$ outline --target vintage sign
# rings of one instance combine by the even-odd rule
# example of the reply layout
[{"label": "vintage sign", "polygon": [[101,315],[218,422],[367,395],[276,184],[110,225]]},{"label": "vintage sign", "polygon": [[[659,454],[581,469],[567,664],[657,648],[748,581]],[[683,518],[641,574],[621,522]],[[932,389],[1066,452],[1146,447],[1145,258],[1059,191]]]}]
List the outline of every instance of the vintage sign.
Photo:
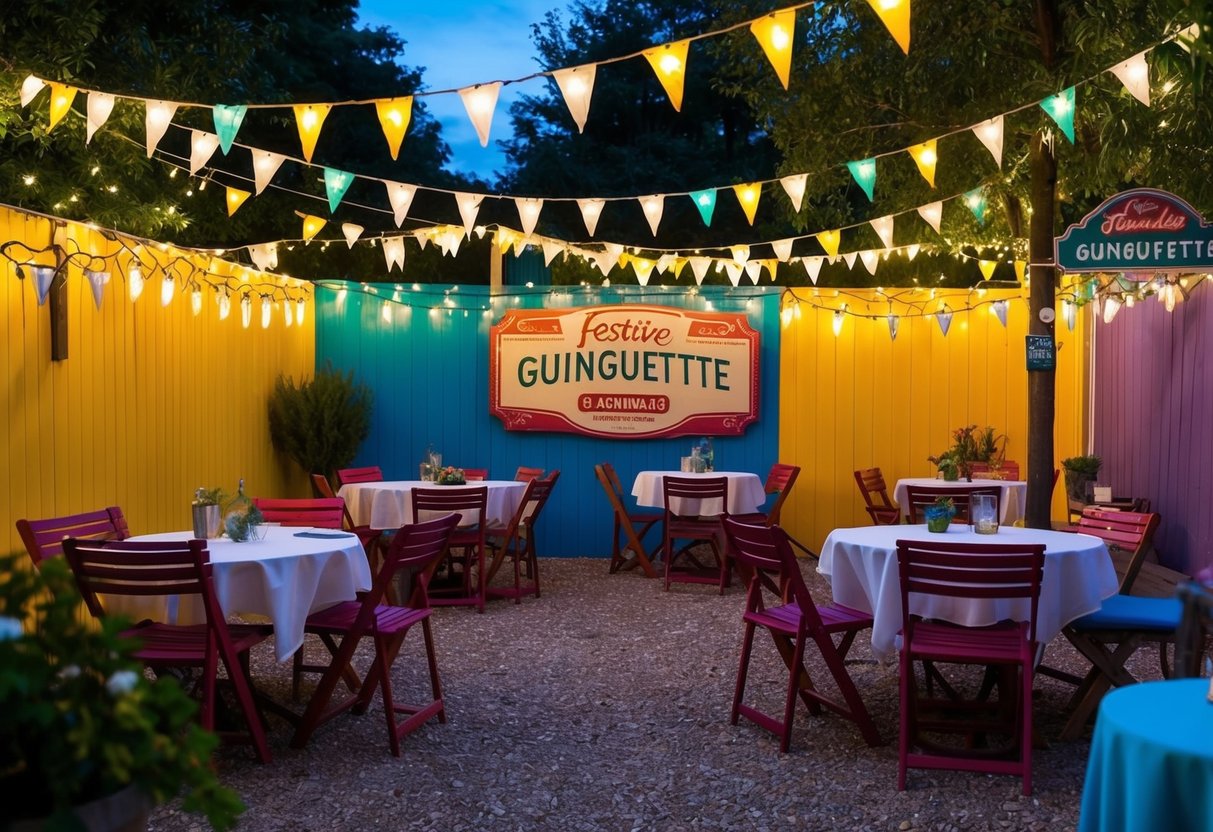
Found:
[{"label": "vintage sign", "polygon": [[1055,240],[1055,264],[1065,272],[1089,272],[1180,271],[1203,270],[1213,266],[1213,230],[1189,204],[1173,194],[1153,189],[1134,189],[1113,196]]},{"label": "vintage sign", "polygon": [[662,306],[623,305],[562,310],[512,310],[492,327],[490,339],[490,410],[510,430],[570,432],[602,437],[650,437],[692,435],[740,435],[758,416],[759,336],[742,313],[709,313]]},{"label": "vintage sign", "polygon": [[1056,352],[1054,338],[1048,335],[1026,335],[1026,367],[1028,371],[1045,371],[1056,370]]}]

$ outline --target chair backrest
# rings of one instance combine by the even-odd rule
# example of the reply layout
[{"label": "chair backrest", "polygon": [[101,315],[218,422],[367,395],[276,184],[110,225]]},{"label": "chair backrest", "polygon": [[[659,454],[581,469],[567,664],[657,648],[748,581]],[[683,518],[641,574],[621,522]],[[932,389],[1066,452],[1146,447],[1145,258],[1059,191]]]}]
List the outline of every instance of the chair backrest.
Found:
[{"label": "chair backrest", "polygon": [[488,469],[480,468],[464,468],[465,481],[471,482],[476,481],[484,481],[488,479]]},{"label": "chair backrest", "polygon": [[1005,460],[996,468],[985,462],[974,462],[970,463],[970,470],[973,475],[983,474],[987,474],[992,470],[997,470],[1001,478],[1005,480],[1020,480],[1020,466],[1018,462]]},{"label": "chair backrest", "polygon": [[[411,492],[414,522],[426,522],[436,517],[452,513],[462,515],[464,519],[459,525],[471,525],[474,521],[483,531],[486,521],[488,486],[467,487],[447,486],[439,486],[432,488],[413,488]],[[476,515],[469,518],[469,514]]]},{"label": "chair backrest", "polygon": [[926,522],[923,512],[928,507],[935,503],[938,498],[944,497],[952,499],[956,512],[952,522],[971,523],[970,508],[971,500],[974,495],[994,495],[996,516],[1000,516],[1000,507],[1001,489],[996,486],[984,486],[976,484],[969,486],[954,486],[950,487],[906,485],[906,506],[909,522],[915,524]]},{"label": "chair backrest", "polygon": [[130,536],[129,529],[121,509],[115,506],[99,510],[68,516],[38,520],[17,520],[16,527],[28,553],[35,566],[39,566],[43,560],[63,554],[63,540],[68,537],[85,539],[122,540]]},{"label": "chair backrest", "polygon": [[224,618],[215,595],[212,580],[212,567],[206,540],[145,542],[69,539],[64,542],[63,548],[89,612],[100,619],[106,612],[98,596],[118,596],[200,595],[209,625],[223,624]]},{"label": "chair backrest", "polygon": [[1044,544],[987,544],[906,540],[897,540],[903,632],[912,638],[915,616],[910,612],[910,595],[987,599],[1028,599],[1031,605],[1027,631],[1029,642],[1036,642],[1036,624],[1045,550]]},{"label": "chair backrest", "polygon": [[636,530],[631,521],[623,496],[622,488],[617,475],[610,463],[595,464],[595,474],[606,495],[614,513],[616,521],[624,532],[630,547],[639,546],[639,540]]},{"label": "chair backrest", "polygon": [[526,482],[543,477],[544,469],[524,466],[519,466],[514,477],[516,481]]},{"label": "chair backrest", "polygon": [[595,472],[604,488],[618,496],[621,502],[623,498],[623,489],[622,484],[612,464],[608,462],[604,462],[595,466]]},{"label": "chair backrest", "polygon": [[[322,474],[312,474],[311,476],[315,491],[320,497],[332,499],[337,498],[327,477]],[[342,512],[344,523],[344,528],[351,531],[357,528],[349,511],[348,505],[342,500]]]},{"label": "chair backrest", "polygon": [[374,577],[372,590],[364,595],[360,618],[365,614],[367,625],[373,617],[375,607],[379,604],[398,573],[404,570],[412,570],[416,577],[413,581],[412,593],[407,605],[414,609],[423,609],[429,606],[427,588],[435,567],[446,549],[451,534],[459,522],[459,514],[452,513],[424,522],[405,525],[392,537],[378,574]]},{"label": "chair backrest", "polygon": [[[887,487],[880,468],[874,467],[854,471],[854,476],[866,504],[869,507],[890,509],[894,507],[887,493]],[[878,502],[873,498],[880,498]]]},{"label": "chair backrest", "polygon": [[[685,477],[665,476],[662,480],[664,505],[667,519],[679,513],[671,509],[673,500],[689,500],[704,501],[716,499],[721,500],[721,510],[717,513],[722,516],[727,515],[728,503],[728,477],[699,477],[693,478]],[[704,514],[702,505],[698,514]]]},{"label": "chair backrest", "polygon": [[302,499],[258,498],[253,499],[254,505],[259,509],[267,522],[279,523],[284,526],[304,526],[321,528],[342,529],[345,512],[345,502],[341,497]]},{"label": "chair backrest", "polygon": [[786,532],[778,526],[761,526],[744,524],[726,517],[722,522],[728,542],[730,556],[736,559],[742,573],[749,571],[746,607],[748,612],[759,612],[766,608],[764,588],[781,601],[795,602],[800,609],[809,630],[820,628],[823,623],[802,574]]},{"label": "chair backrest", "polygon": [[1083,510],[1075,531],[1095,536],[1104,540],[1110,550],[1120,550],[1127,554],[1127,558],[1117,557],[1116,551],[1112,553],[1118,570],[1121,574],[1120,593],[1129,592],[1151,547],[1153,536],[1160,522],[1160,515],[1156,513],[1121,511],[1109,511],[1088,507]]},{"label": "chair backrest", "polygon": [[544,477],[530,482],[522,503],[522,520],[528,528],[533,527],[542,509],[550,497],[560,473],[559,469],[553,469]]},{"label": "chair backrest", "polygon": [[764,489],[765,493],[769,495],[774,494],[778,495],[767,514],[767,525],[778,525],[780,518],[782,506],[786,500],[800,472],[800,466],[776,463],[770,468]]},{"label": "chair backrest", "polygon": [[377,482],[385,480],[379,466],[367,466],[361,467],[341,469],[337,471],[337,477],[340,485],[344,485],[353,483],[372,482]]}]

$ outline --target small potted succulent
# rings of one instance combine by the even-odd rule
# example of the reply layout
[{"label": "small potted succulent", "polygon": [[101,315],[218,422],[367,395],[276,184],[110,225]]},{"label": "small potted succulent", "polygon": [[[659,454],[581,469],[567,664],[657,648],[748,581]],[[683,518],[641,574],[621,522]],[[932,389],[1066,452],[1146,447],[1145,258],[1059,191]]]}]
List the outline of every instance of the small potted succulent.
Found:
[{"label": "small potted succulent", "polygon": [[939,497],[934,503],[926,507],[924,511],[928,531],[932,532],[943,533],[947,531],[956,511],[953,500],[948,497]]}]

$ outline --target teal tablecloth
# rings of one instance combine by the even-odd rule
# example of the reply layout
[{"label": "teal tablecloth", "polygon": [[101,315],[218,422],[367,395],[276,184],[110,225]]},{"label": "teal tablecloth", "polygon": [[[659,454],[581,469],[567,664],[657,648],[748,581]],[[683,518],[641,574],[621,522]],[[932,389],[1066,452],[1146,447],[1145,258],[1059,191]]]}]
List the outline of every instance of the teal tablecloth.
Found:
[{"label": "teal tablecloth", "polygon": [[1185,679],[1137,684],[1116,689],[1101,701],[1090,753],[1078,827],[1079,832],[1156,830],[1206,832],[1213,829],[1213,704],[1205,699],[1209,689],[1209,679]]}]

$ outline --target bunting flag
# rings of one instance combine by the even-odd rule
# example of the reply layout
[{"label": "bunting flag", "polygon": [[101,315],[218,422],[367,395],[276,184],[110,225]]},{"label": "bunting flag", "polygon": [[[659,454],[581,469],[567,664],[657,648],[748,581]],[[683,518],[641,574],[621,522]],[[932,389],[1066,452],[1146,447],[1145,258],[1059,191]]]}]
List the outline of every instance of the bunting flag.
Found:
[{"label": "bunting flag", "polygon": [[351,250],[364,231],[364,227],[353,223],[343,223],[341,226],[342,233],[347,243],[347,247]]},{"label": "bunting flag", "polygon": [[785,90],[789,88],[790,71],[795,23],[795,9],[785,9],[768,15],[751,23],[750,30],[758,41]]},{"label": "bunting flag", "polygon": [[1132,96],[1148,107],[1151,107],[1149,69],[1145,52],[1141,52],[1133,57],[1115,66],[1111,70]]},{"label": "bunting flag", "polygon": [[86,144],[90,143],[95,133],[108,119],[114,107],[115,97],[109,94],[97,92],[89,92],[87,100],[87,113]]},{"label": "bunting flag", "polygon": [[880,257],[879,252],[870,250],[859,251],[860,260],[869,274],[875,276],[879,262]]},{"label": "bunting flag", "polygon": [[[678,258],[672,254],[667,253],[660,256],[656,262],[656,269],[659,274],[663,274],[670,270],[675,265]],[[675,270],[674,277],[677,278],[677,273]]]},{"label": "bunting flag", "polygon": [[286,157],[281,155],[265,151],[258,150],[253,155],[253,160],[255,187],[255,193],[259,195],[268,185]]},{"label": "bunting flag", "polygon": [[392,182],[384,180],[387,191],[387,196],[393,210],[395,225],[399,228],[406,217],[416,190],[415,186],[401,183]]},{"label": "bunting flag", "polygon": [[744,265],[749,260],[750,252],[750,247],[747,245],[735,245],[730,247],[730,251],[734,262],[740,265]]},{"label": "bunting flag", "polygon": [[44,305],[49,293],[56,271],[55,267],[47,266],[34,266],[32,269],[33,275],[33,279],[38,305],[40,306]]},{"label": "bunting flag", "polygon": [[754,261],[747,261],[743,266],[745,273],[750,280],[752,284],[757,285],[761,274],[762,262],[756,260]]},{"label": "bunting flag", "polygon": [[582,132],[587,118],[595,81],[597,65],[592,64],[555,71],[553,75],[580,134]]},{"label": "bunting flag", "polygon": [[613,262],[617,263],[621,260],[624,249],[622,244],[608,242],[603,244],[604,246],[604,251],[611,257]]},{"label": "bunting flag", "polygon": [[1015,274],[1017,279],[1020,283],[1024,283],[1027,262],[1022,260],[1015,260],[1013,264]]},{"label": "bunting flag", "polygon": [[304,159],[310,163],[323,124],[331,108],[331,104],[298,104],[293,106]]},{"label": "bunting flag", "polygon": [[344,171],[327,167],[323,167],[323,175],[330,213],[334,213],[354,179],[354,174]]},{"label": "bunting flag", "polygon": [[226,198],[227,212],[229,217],[233,215],[238,209],[248,198],[251,194],[247,191],[228,186],[226,187]]},{"label": "bunting flag", "polygon": [[908,261],[913,261],[919,252],[920,248],[919,244],[915,243],[905,247],[904,252]]},{"label": "bunting flag", "polygon": [[49,116],[48,132],[58,124],[70,109],[77,92],[75,87],[51,82],[48,85],[50,89]]},{"label": "bunting flag", "polygon": [[545,266],[550,266],[553,261],[564,249],[559,241],[548,239],[544,239],[540,242],[543,253]]},{"label": "bunting flag", "polygon": [[636,257],[630,258],[630,260],[638,281],[641,286],[647,286],[655,264],[652,260]]},{"label": "bunting flag", "polygon": [[532,234],[536,225],[542,209],[544,200],[537,198],[515,198],[515,202],[520,218],[523,232],[527,235]]},{"label": "bunting flag", "polygon": [[225,155],[229,152],[248,109],[246,105],[213,105],[212,110],[212,118],[219,141],[219,146]]},{"label": "bunting flag", "polygon": [[742,207],[749,224],[753,225],[757,208],[761,195],[761,183],[749,183],[745,184],[734,185],[733,189]]},{"label": "bunting flag", "polygon": [[942,201],[938,201],[920,206],[916,210],[922,218],[938,233],[940,233],[943,203]]},{"label": "bunting flag", "polygon": [[267,243],[259,245],[253,245],[247,247],[250,257],[259,270],[266,271],[277,267],[277,243]]},{"label": "bunting flag", "polygon": [[502,86],[501,82],[486,83],[458,90],[468,115],[476,131],[482,147],[487,147],[491,125],[499,93]]},{"label": "bunting flag", "polygon": [[859,185],[871,202],[874,198],[874,187],[876,179],[876,166],[874,157],[857,161],[850,161],[846,163],[854,179]]},{"label": "bunting flag", "polygon": [[800,212],[807,182],[807,174],[796,174],[783,177],[779,180],[792,203],[796,213]]},{"label": "bunting flag", "polygon": [[819,256],[801,258],[801,263],[813,285],[817,284],[818,278],[825,259]]},{"label": "bunting flag", "polygon": [[1075,101],[1075,87],[1072,86],[1060,92],[1041,101],[1040,105],[1058,126],[1072,145],[1075,139],[1074,133]]},{"label": "bunting flag", "polygon": [[405,254],[404,237],[391,237],[383,238],[382,243],[382,247],[387,269],[389,272],[394,266],[398,266],[402,271],[405,260]]},{"label": "bunting flag", "polygon": [[839,229],[819,232],[815,236],[825,252],[832,260],[838,256],[838,252],[841,240],[841,234]]},{"label": "bunting flag", "polygon": [[888,327],[891,340],[895,341],[898,333],[900,317],[894,314],[889,314],[887,317]]},{"label": "bunting flag", "polygon": [[483,195],[467,193],[456,193],[455,196],[460,215],[464,225],[465,233],[470,233],[473,229],[480,205],[483,199]]},{"label": "bunting flag", "polygon": [[104,288],[109,282],[111,278],[111,273],[104,271],[85,270],[84,275],[91,289],[96,308],[100,310],[102,304]]},{"label": "bunting flag", "polygon": [[707,190],[694,191],[689,194],[695,205],[705,225],[710,227],[715,208],[717,195],[715,189],[705,189]]},{"label": "bunting flag", "polygon": [[642,53],[650,64],[670,99],[675,110],[680,112],[682,103],[686,66],[690,41],[687,39],[646,50]]},{"label": "bunting flag", "polygon": [[696,285],[702,285],[704,279],[711,264],[711,258],[703,256],[693,256],[688,258]]},{"label": "bunting flag", "polygon": [[982,260],[978,259],[978,266],[984,280],[990,280],[998,264],[997,261],[989,260]]},{"label": "bunting flag", "polygon": [[920,173],[933,189],[935,185],[935,176],[937,161],[937,139],[931,139],[925,142],[909,147],[908,152],[914,160]]},{"label": "bunting flag", "polygon": [[975,125],[971,129],[977,137],[993,156],[997,164],[1001,169],[1004,128],[1004,117],[1000,115]]},{"label": "bunting flag", "polygon": [[146,147],[147,157],[151,158],[156,147],[164,135],[178,107],[177,102],[157,101],[145,101],[146,107],[145,123],[146,135]]},{"label": "bunting flag", "polygon": [[220,144],[219,136],[199,130],[191,130],[189,171],[190,175],[195,175],[201,168],[207,164]]},{"label": "bunting flag", "polygon": [[868,0],[868,2],[904,53],[908,54],[910,46],[910,34],[911,0]]},{"label": "bunting flag", "polygon": [[577,203],[583,218],[588,233],[591,237],[595,235],[596,226],[605,205],[605,200],[599,199],[578,199]]},{"label": "bunting flag", "polygon": [[998,319],[1005,329],[1007,323],[1007,319],[1008,305],[1006,300],[996,300],[991,307],[991,311]]},{"label": "bunting flag", "polygon": [[735,262],[729,261],[722,261],[724,269],[729,280],[733,287],[738,287],[740,278],[744,271],[744,266]]},{"label": "bunting flag", "polygon": [[607,277],[617,262],[617,256],[613,255],[609,252],[604,250],[600,252],[594,252],[591,256],[594,265],[597,267],[604,277]]},{"label": "bunting flag", "polygon": [[413,102],[413,95],[375,101],[377,115],[388,144],[390,155],[393,160],[397,160],[400,148],[410,122]]},{"label": "bunting flag", "polygon": [[980,225],[984,225],[987,206],[987,202],[984,192],[984,187],[980,187],[970,190],[964,194],[964,201],[966,205],[971,211]]},{"label": "bunting flag", "polygon": [[326,223],[325,219],[311,215],[303,215],[302,238],[305,243],[310,241],[316,236]]},{"label": "bunting flag", "polygon": [[794,242],[794,237],[771,242],[772,249],[778,261],[783,262],[788,262],[790,258]]},{"label": "bunting flag", "polygon": [[851,251],[841,255],[849,270],[852,270],[857,257],[858,252],[854,251]]},{"label": "bunting flag", "polygon": [[664,203],[664,195],[651,195],[639,198],[640,204],[654,236],[656,236],[663,213]]},{"label": "bunting flag", "polygon": [[42,89],[46,86],[46,82],[39,78],[31,74],[23,80],[20,90],[20,103],[22,107],[28,107],[33,100]]},{"label": "bunting flag", "polygon": [[936,313],[935,317],[943,336],[947,336],[952,321],[953,313],[945,302],[938,313]]},{"label": "bunting flag", "polygon": [[894,224],[894,219],[891,215],[870,220],[870,223],[879,238],[886,249],[893,247]]}]

